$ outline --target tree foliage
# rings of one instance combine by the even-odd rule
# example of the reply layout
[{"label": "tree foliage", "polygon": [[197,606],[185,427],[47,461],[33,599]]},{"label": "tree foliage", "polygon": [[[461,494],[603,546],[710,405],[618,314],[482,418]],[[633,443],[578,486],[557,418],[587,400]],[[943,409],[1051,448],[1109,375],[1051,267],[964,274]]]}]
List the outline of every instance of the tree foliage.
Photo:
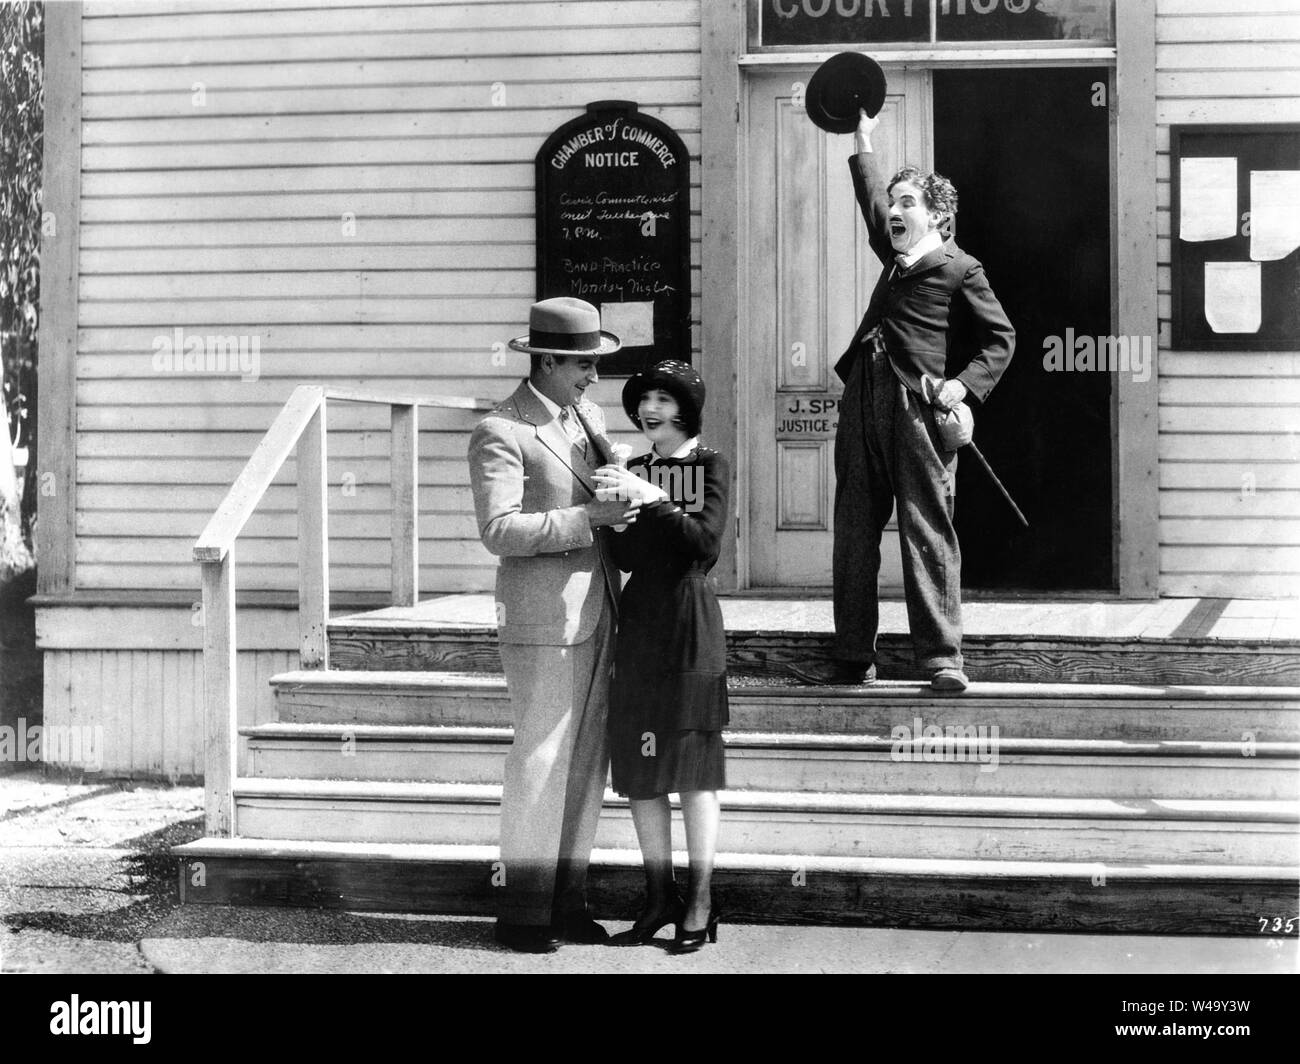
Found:
[{"label": "tree foliage", "polygon": [[[39,266],[41,231],[43,119],[44,5],[33,0],[0,0],[0,349],[3,353],[3,369],[5,421],[10,438],[31,449],[32,468],[35,456],[36,341],[39,315]],[[23,512],[25,531],[30,532],[32,491],[24,496]]]}]

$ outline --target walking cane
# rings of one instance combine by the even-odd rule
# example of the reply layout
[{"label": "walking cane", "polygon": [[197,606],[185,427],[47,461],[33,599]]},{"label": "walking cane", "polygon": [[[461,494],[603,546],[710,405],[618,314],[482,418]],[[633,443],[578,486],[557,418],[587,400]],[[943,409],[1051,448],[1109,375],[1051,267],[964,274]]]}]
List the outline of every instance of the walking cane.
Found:
[{"label": "walking cane", "polygon": [[[965,419],[953,408],[948,412],[953,414],[954,418],[939,426],[942,434],[946,428],[951,438],[948,442],[954,443],[957,447],[966,446],[977,460],[1013,511],[1024,528],[1029,528],[1029,523],[1016,503],[973,440],[973,419],[964,403],[956,405],[965,408]],[[927,375],[922,378],[922,396],[932,406],[942,384],[937,378]]]},{"label": "walking cane", "polygon": [[1011,508],[1023,526],[1029,529],[1029,523],[1016,503],[1006,488],[995,473],[986,459],[972,440],[967,446],[971,452],[978,461]]}]

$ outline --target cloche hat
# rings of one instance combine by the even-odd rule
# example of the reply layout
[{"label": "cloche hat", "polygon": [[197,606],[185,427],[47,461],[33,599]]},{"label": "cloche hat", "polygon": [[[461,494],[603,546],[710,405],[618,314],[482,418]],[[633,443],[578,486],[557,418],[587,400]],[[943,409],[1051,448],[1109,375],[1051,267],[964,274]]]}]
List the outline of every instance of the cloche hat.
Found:
[{"label": "cloche hat", "polygon": [[626,381],[622,394],[622,403],[626,414],[639,430],[642,426],[637,412],[641,397],[648,391],[657,388],[667,392],[678,402],[684,429],[690,438],[699,434],[706,391],[701,377],[691,365],[677,360],[665,360],[639,371]]}]

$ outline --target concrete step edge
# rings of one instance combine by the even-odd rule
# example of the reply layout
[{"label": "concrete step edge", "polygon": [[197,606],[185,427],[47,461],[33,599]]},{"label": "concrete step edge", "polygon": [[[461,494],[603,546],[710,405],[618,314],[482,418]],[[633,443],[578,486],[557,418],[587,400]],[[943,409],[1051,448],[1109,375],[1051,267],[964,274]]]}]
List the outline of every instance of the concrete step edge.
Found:
[{"label": "concrete step edge", "polygon": [[[1237,799],[1125,799],[873,794],[825,792],[721,791],[719,795],[723,810],[828,815],[864,815],[1101,820],[1262,823],[1300,823],[1300,801]],[[486,784],[239,778],[232,785],[236,801],[252,799],[333,801],[338,802],[409,802],[439,805],[499,805],[502,786]],[[626,807],[627,801],[607,789],[605,807]]]},{"label": "concrete step edge", "polygon": [[[1169,864],[1116,864],[1064,862],[839,857],[732,853],[718,853],[715,867],[726,869],[779,872],[801,869],[809,873],[832,872],[866,875],[923,876],[973,876],[995,878],[1052,878],[1073,880],[1094,875],[1102,867],[1108,880],[1174,879],[1192,881],[1224,879],[1295,882],[1300,888],[1300,865],[1254,866]],[[369,862],[458,863],[488,866],[499,857],[498,847],[444,844],[312,842],[289,840],[206,837],[174,847],[171,852],[185,859],[249,857],[270,860],[327,860]],[[594,866],[642,867],[640,851],[597,849],[591,854]],[[684,864],[688,855],[674,851],[674,860]]]},{"label": "concrete step edge", "polygon": [[[1238,636],[1179,636],[1125,635],[1098,633],[1084,634],[1065,632],[1036,633],[1023,630],[1015,631],[988,631],[966,632],[963,639],[973,645],[1020,643],[1028,645],[1098,646],[1110,649],[1174,647],[1207,650],[1219,648],[1276,648],[1284,652],[1300,652],[1300,639]],[[333,618],[326,623],[330,637],[347,638],[349,633],[396,636],[459,637],[476,640],[486,636],[497,642],[497,628],[495,623],[451,620],[421,621],[358,614]],[[754,639],[785,640],[834,639],[834,627],[810,626],[798,628],[728,626],[725,631],[729,639],[744,640]],[[878,637],[883,641],[912,642],[907,630],[882,630]]]},{"label": "concrete step edge", "polygon": [[[1189,684],[1155,685],[974,682],[963,695],[945,695],[934,692],[927,683],[916,681],[880,681],[865,687],[824,687],[768,684],[732,685],[728,691],[736,698],[767,698],[854,701],[889,699],[932,700],[972,702],[982,699],[1051,699],[1072,700],[1092,698],[1171,701],[1198,701],[1207,700],[1250,701],[1266,697],[1294,703],[1300,710],[1300,686],[1238,686]],[[505,679],[499,675],[446,672],[345,670],[299,670],[274,675],[269,681],[275,689],[288,688],[343,691],[358,688],[369,688],[427,692],[428,688],[457,692],[506,695]]]},{"label": "concrete step edge", "polygon": [[[260,744],[281,741],[313,741],[335,744],[351,737],[354,741],[447,744],[467,743],[510,744],[514,730],[508,727],[461,725],[378,725],[339,723],[296,723],[288,722],[243,726],[238,733]],[[1123,757],[1127,756],[1247,760],[1240,742],[1180,740],[1058,739],[997,736],[999,755],[1020,754]],[[723,731],[727,748],[796,751],[892,752],[896,749],[921,754],[938,740],[946,751],[986,749],[990,739],[957,737],[934,740],[902,740],[859,734],[830,734],[741,731]],[[1300,759],[1300,742],[1252,743],[1249,758]]]}]

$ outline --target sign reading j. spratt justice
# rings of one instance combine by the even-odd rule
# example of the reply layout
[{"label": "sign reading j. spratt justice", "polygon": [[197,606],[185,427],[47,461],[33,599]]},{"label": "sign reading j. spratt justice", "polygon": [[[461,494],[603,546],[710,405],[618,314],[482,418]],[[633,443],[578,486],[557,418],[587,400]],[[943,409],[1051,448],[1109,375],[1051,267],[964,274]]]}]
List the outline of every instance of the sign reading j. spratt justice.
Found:
[{"label": "sign reading j. spratt justice", "polygon": [[853,44],[930,45],[935,43],[981,41],[1047,41],[1070,40],[1111,43],[1114,39],[1112,0],[937,0],[933,7],[929,0],[749,0],[758,7],[758,46],[792,47],[828,44]]},{"label": "sign reading j. spratt justice", "polygon": [[776,440],[806,440],[833,439],[838,426],[840,393],[836,392],[800,393],[778,393],[776,399]]},{"label": "sign reading j. spratt justice", "polygon": [[600,371],[607,375],[628,375],[656,361],[670,358],[691,362],[689,228],[689,159],[681,139],[662,121],[639,112],[635,102],[601,101],[589,104],[586,113],[560,127],[546,141],[536,157],[537,297],[576,296],[600,307],[603,328],[621,337],[623,350],[601,360]]}]

